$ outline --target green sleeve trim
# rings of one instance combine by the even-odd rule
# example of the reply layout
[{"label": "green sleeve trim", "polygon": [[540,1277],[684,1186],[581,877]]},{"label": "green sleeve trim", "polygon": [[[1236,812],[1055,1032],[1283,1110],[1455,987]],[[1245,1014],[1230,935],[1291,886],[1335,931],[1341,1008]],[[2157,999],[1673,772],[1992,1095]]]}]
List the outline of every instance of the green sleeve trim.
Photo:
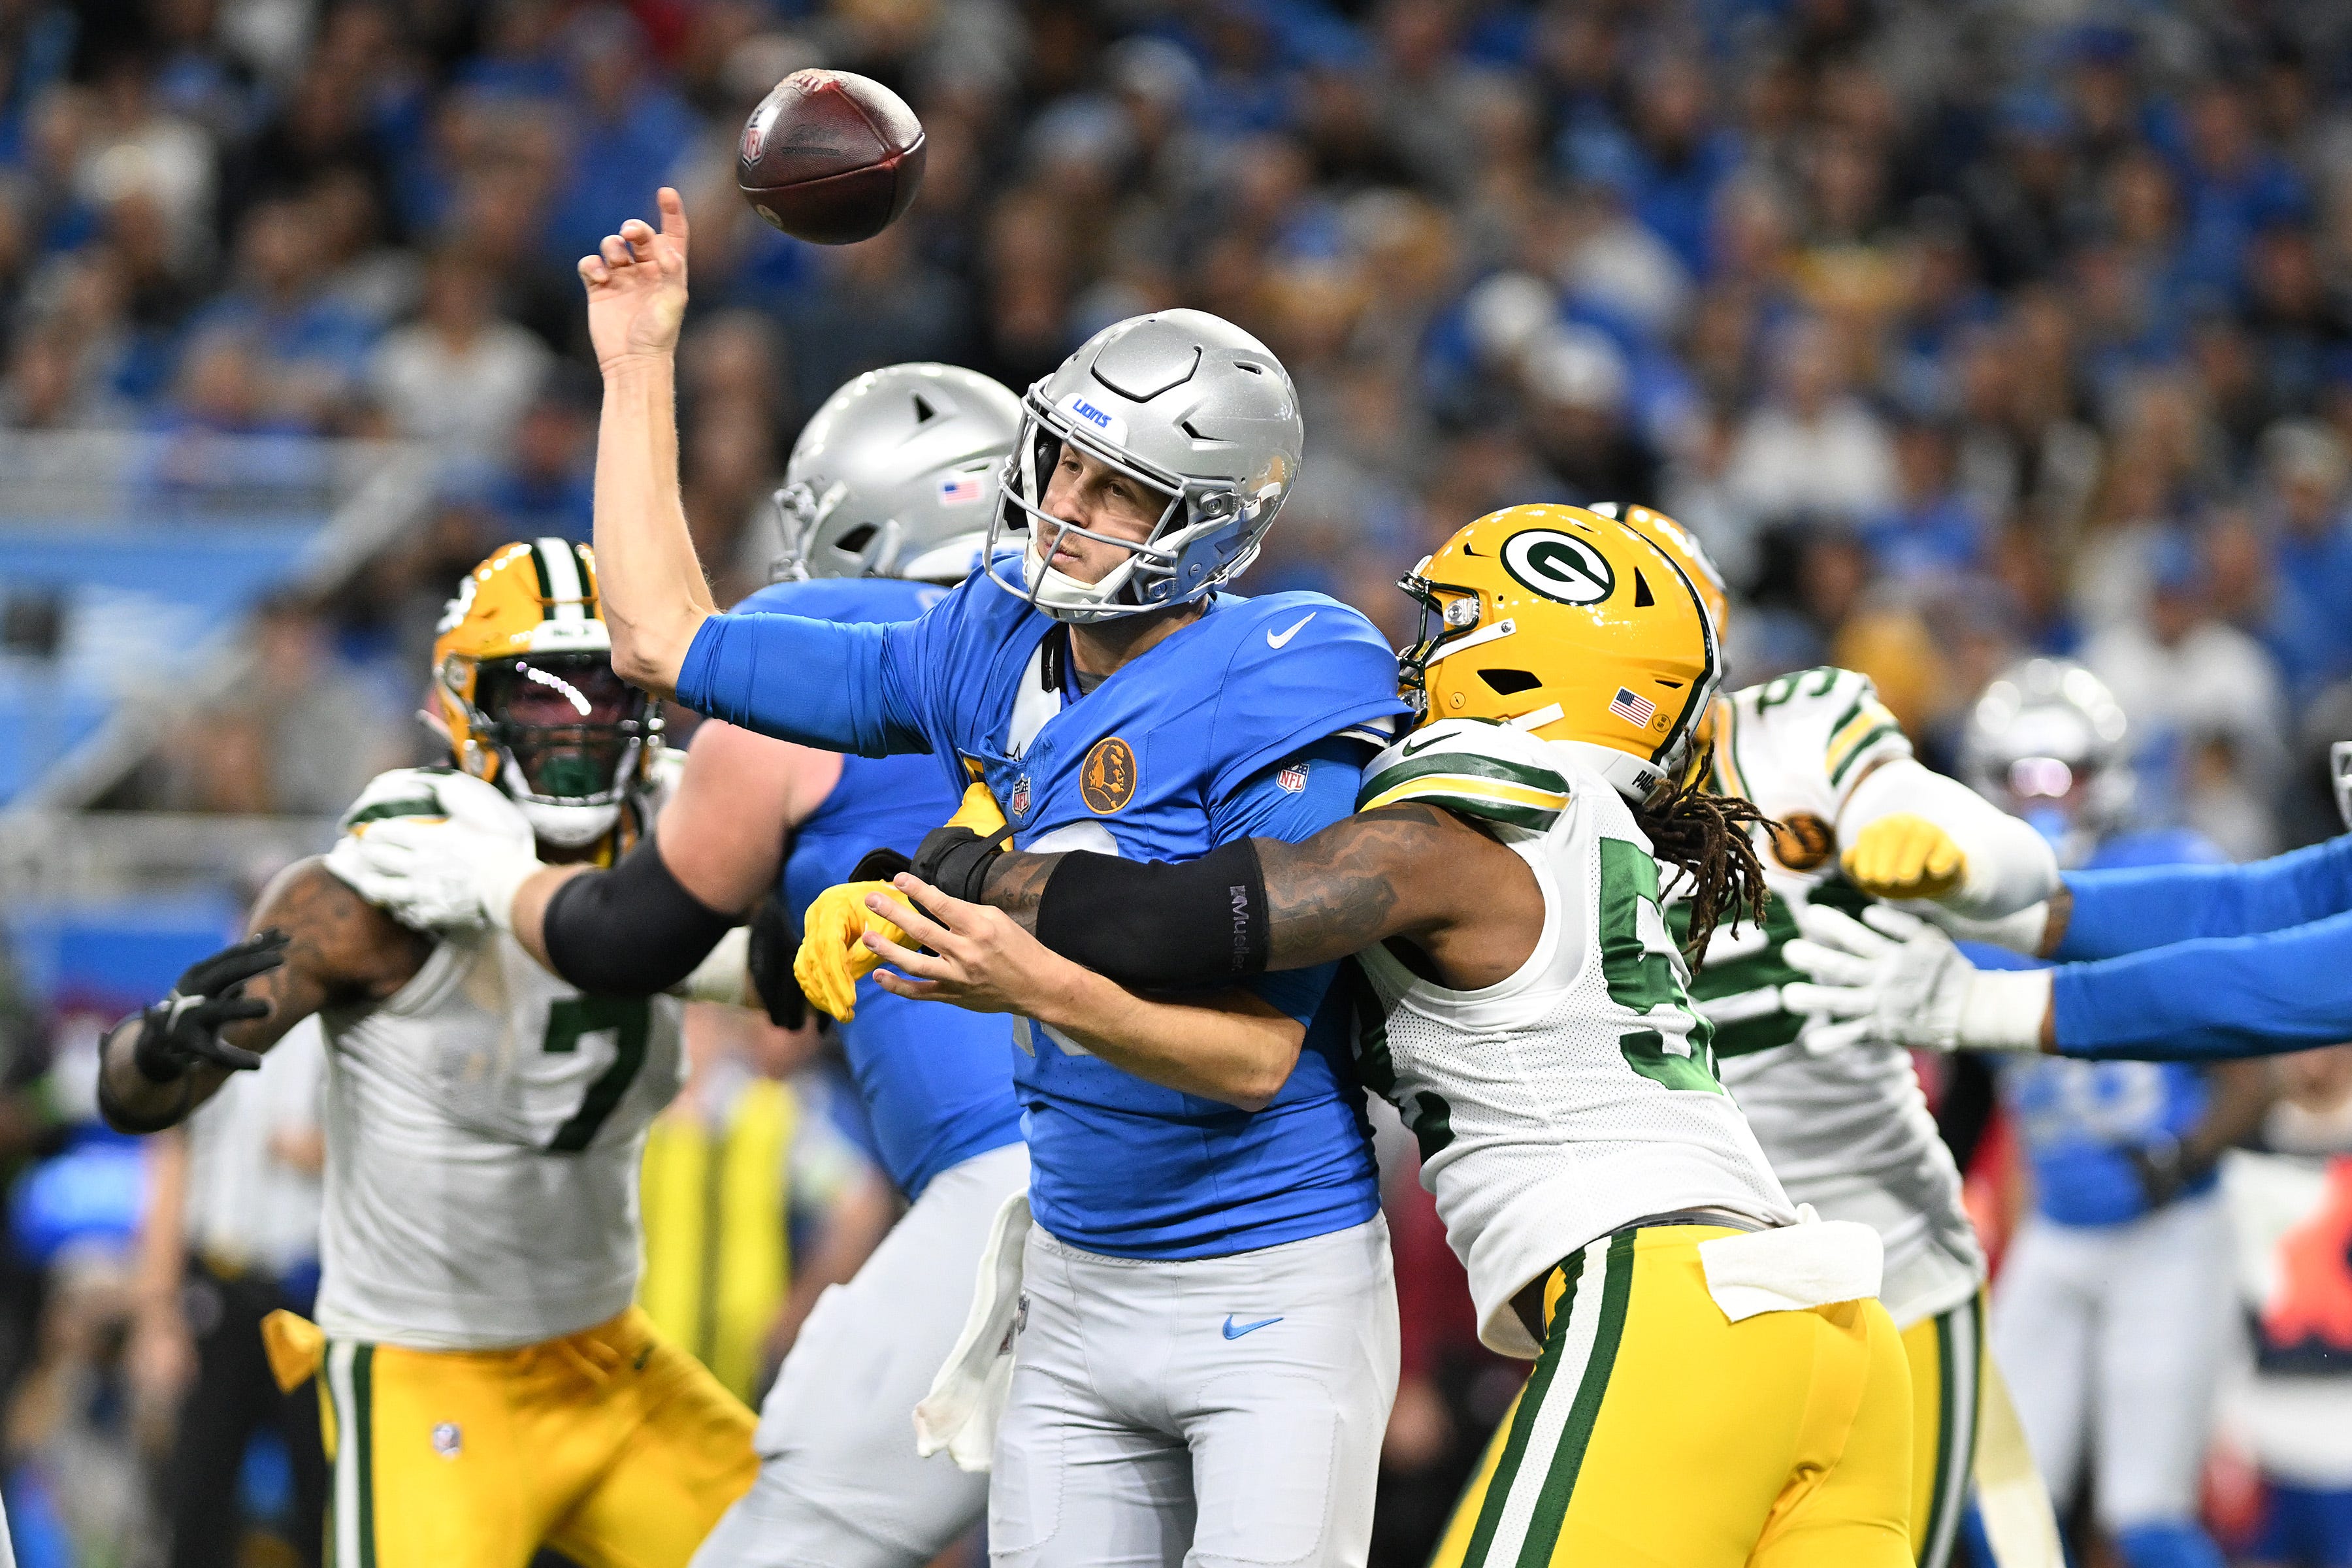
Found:
[{"label": "green sleeve trim", "polygon": [[1847,773],[1880,742],[1890,737],[1901,737],[1903,732],[1897,723],[1886,722],[1878,725],[1869,731],[1849,750],[1845,759],[1830,774],[1830,783],[1833,788],[1840,785]]}]

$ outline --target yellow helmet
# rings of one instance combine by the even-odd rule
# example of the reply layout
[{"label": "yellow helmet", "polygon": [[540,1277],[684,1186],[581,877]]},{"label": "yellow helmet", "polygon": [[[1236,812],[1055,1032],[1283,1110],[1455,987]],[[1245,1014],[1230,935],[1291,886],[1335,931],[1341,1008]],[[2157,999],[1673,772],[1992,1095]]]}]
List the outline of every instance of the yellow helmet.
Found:
[{"label": "yellow helmet", "polygon": [[586,845],[612,827],[663,727],[656,706],[612,671],[610,632],[601,617],[593,551],[559,537],[503,545],[465,576],[444,612],[434,646],[434,691],[457,768],[507,789],[546,842],[569,847]]},{"label": "yellow helmet", "polygon": [[1671,553],[1630,524],[1582,508],[1537,503],[1509,508],[1469,523],[1399,584],[1423,606],[1419,640],[1399,657],[1406,694],[1425,718],[1481,718],[1504,722],[1567,747],[1638,805],[1679,773],[1720,676],[1719,648],[1703,594]]},{"label": "yellow helmet", "polygon": [[1719,642],[1727,628],[1728,597],[1724,576],[1699,540],[1679,522],[1647,507],[1612,503],[1600,503],[1591,510],[1602,515],[1619,518],[1664,550],[1687,574],[1707,610]]}]

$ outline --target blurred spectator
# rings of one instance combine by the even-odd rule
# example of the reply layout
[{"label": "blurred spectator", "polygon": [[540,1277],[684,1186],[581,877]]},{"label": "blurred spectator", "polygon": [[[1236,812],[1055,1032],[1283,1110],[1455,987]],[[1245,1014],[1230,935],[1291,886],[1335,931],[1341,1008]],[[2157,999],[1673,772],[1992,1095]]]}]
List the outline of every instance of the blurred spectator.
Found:
[{"label": "blurred spectator", "polygon": [[397,435],[435,441],[450,451],[485,456],[503,450],[549,372],[553,355],[535,335],[494,315],[493,275],[478,259],[462,248],[451,247],[436,252],[425,274],[423,310],[417,322],[391,333],[376,350],[368,375],[372,390]]},{"label": "blurred spectator", "polygon": [[1895,443],[1897,497],[1892,509],[1865,517],[1862,535],[1880,574],[1897,580],[1962,574],[1983,563],[1988,527],[1974,500],[1957,487],[1955,444],[1949,427],[1934,418],[1914,416],[1899,426]]},{"label": "blurred spectator", "polygon": [[586,377],[576,370],[551,377],[524,412],[503,452],[492,462],[478,497],[499,521],[501,532],[516,537],[557,535],[586,542],[592,538],[593,517],[593,449],[596,404]]},{"label": "blurred spectator", "polygon": [[2264,465],[2273,535],[2273,609],[2265,636],[2294,696],[2305,701],[2327,683],[2352,673],[2352,506],[2347,505],[2352,477],[2344,445],[2335,433],[2313,422],[2294,422],[2274,426],[2264,438]]},{"label": "blurred spectator", "polygon": [[395,727],[381,709],[379,698],[339,658],[321,608],[299,596],[279,595],[257,609],[252,627],[253,675],[223,706],[187,723],[174,738],[166,801],[179,808],[206,811],[331,815],[341,812],[375,773],[405,761]]},{"label": "blurred spectator", "polygon": [[1832,518],[1850,524],[1889,507],[1896,496],[1894,455],[1882,422],[1851,392],[1840,346],[1827,322],[1815,318],[1785,328],[1776,346],[1770,395],[1742,426],[1729,460],[1726,484],[1733,500],[1760,520],[1786,520],[1805,516]]},{"label": "blurred spectator", "polygon": [[324,1149],[324,1037],[313,1019],[278,1041],[256,1073],[233,1075],[185,1126],[146,1145],[152,1178],[141,1235],[137,1296],[127,1362],[142,1400],[173,1410],[173,1436],[163,1479],[173,1568],[231,1568],[247,1559],[244,1483],[257,1436],[266,1433],[290,1481],[290,1506],[278,1533],[278,1550],[314,1568],[322,1548],[325,1470],[315,1389],[278,1390],[263,1351],[262,1319],[280,1308],[308,1316],[317,1287]]},{"label": "blurred spectator", "polygon": [[2246,1561],[2255,1568],[2330,1568],[2352,1559],[2352,1324],[2343,1309],[2352,1284],[2352,1044],[2280,1058],[2274,1066],[2280,1094],[2248,1146],[2226,1157],[2221,1184],[2235,1227],[2235,1293],[2250,1361],[2227,1393],[2224,1419],[2231,1437],[2252,1458],[2263,1487],[2260,1521]]},{"label": "blurred spectator", "polygon": [[2093,635],[2084,646],[2083,661],[2107,683],[2133,725],[2145,785],[2174,802],[2190,786],[2191,760],[2201,743],[2219,742],[2224,750],[2204,760],[2205,766],[2227,759],[2229,774],[2267,808],[2281,780],[2286,755],[2285,710],[2279,681],[2269,658],[2252,637],[2214,616],[2208,560],[2194,541],[2175,534],[2159,539],[2151,551],[2152,590],[2146,621],[2120,621]]},{"label": "blurred spectator", "polygon": [[[373,337],[373,324],[347,302],[331,296],[325,289],[327,258],[316,207],[301,200],[276,198],[255,205],[238,235],[233,289],[196,316],[190,330],[203,338],[235,331],[250,344],[258,391],[268,415],[297,427],[325,432],[346,412]],[[202,407],[184,390],[184,405],[192,417],[203,418]]]}]

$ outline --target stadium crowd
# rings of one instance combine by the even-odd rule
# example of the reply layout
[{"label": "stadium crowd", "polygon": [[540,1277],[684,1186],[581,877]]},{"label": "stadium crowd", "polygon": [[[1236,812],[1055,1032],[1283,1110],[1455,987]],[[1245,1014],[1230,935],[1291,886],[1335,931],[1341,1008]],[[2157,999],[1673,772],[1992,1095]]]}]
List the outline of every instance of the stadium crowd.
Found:
[{"label": "stadium crowd", "polygon": [[[405,437],[431,443],[442,466],[432,515],[331,603],[273,601],[255,623],[263,675],[230,709],[193,717],[122,803],[326,815],[410,750],[415,685],[447,583],[507,537],[588,534],[597,389],[572,261],[670,180],[696,218],[696,304],[681,361],[686,510],[725,601],[761,585],[777,542],[767,500],[805,414],[853,373],[900,360],[945,359],[1025,387],[1100,325],[1163,304],[1212,309],[1262,336],[1296,376],[1312,434],[1302,479],[1247,586],[1323,588],[1405,635],[1394,576],[1465,521],[1509,501],[1646,501],[1687,524],[1732,578],[1734,683],[1831,661],[1867,672],[1928,759],[1948,769],[1974,694],[2022,654],[2075,657],[2107,681],[2130,721],[2141,825],[2190,827],[2241,860],[2322,837],[2334,821],[2318,759],[2352,727],[2352,15],[2326,4],[2156,5],[1902,0],[0,0],[0,419],[9,426]],[[730,189],[742,115],[786,71],[814,63],[866,71],[904,92],[929,133],[927,182],[908,218],[873,241],[826,251],[771,232]],[[1408,1177],[1397,1184],[1409,1338],[1381,1528],[1399,1552],[1435,1530],[1513,1374],[1479,1350],[1441,1237]],[[54,1392],[15,1401],[5,1436],[16,1455],[110,1420]],[[42,1371],[104,1348],[41,1342],[9,1358]]]}]

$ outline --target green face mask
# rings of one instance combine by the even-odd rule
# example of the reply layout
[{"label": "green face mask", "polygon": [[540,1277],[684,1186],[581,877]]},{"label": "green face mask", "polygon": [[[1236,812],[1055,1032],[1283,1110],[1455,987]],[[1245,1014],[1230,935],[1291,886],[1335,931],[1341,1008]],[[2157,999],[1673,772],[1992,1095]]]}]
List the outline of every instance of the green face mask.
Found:
[{"label": "green face mask", "polygon": [[604,794],[611,788],[611,764],[579,752],[567,750],[544,758],[533,768],[525,769],[533,794],[551,797],[587,797]]}]

